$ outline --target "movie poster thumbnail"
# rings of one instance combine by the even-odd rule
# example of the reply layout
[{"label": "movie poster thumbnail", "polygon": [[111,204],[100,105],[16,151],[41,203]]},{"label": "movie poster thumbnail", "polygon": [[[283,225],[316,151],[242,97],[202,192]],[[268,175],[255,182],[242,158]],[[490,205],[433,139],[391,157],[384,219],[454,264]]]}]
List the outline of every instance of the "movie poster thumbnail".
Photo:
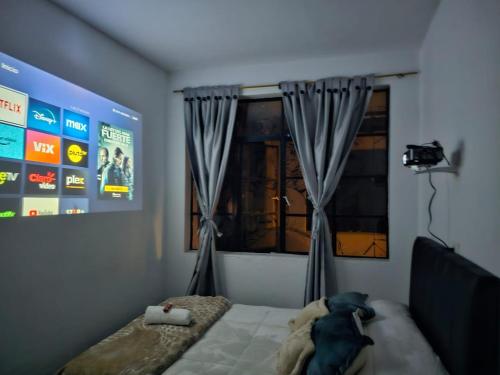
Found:
[{"label": "movie poster thumbnail", "polygon": [[99,199],[105,199],[112,200],[116,199],[123,200],[133,200],[134,195],[134,179],[133,164],[134,160],[133,145],[133,132],[100,121],[98,128],[98,168],[97,173],[98,195]]}]

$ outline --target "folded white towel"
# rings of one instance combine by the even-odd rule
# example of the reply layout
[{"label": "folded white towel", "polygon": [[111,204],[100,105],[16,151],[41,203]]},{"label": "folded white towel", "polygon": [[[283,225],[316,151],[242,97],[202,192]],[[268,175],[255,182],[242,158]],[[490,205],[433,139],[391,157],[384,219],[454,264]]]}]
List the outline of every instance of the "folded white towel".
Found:
[{"label": "folded white towel", "polygon": [[145,313],[144,320],[145,324],[161,324],[184,325],[189,325],[192,319],[190,311],[186,309],[179,309],[173,308],[167,313],[163,312],[164,306],[148,306]]}]

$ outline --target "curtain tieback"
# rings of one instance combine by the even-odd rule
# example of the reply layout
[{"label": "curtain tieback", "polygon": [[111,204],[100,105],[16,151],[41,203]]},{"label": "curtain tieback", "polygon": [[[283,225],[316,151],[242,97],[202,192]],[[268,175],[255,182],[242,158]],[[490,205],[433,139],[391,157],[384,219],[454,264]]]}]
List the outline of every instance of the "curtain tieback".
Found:
[{"label": "curtain tieback", "polygon": [[202,216],[201,220],[200,221],[200,229],[205,223],[211,226],[214,230],[217,236],[218,237],[222,237],[223,233],[218,230],[218,227],[215,221],[212,217],[208,217]]},{"label": "curtain tieback", "polygon": [[314,225],[312,237],[314,238],[312,239],[316,239],[319,231],[319,216],[321,215],[325,215],[324,207],[322,206],[314,206],[313,204],[313,221]]}]

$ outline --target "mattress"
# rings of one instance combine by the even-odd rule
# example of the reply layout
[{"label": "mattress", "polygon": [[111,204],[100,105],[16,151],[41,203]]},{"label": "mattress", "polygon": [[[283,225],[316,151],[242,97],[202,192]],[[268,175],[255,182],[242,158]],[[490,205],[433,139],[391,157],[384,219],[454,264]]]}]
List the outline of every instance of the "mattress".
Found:
[{"label": "mattress", "polygon": [[365,334],[371,337],[375,344],[368,348],[368,359],[364,368],[360,371],[358,375],[448,375],[441,362],[411,317],[407,306],[399,303],[383,300],[377,300],[370,303],[376,312],[377,316],[364,326]]},{"label": "mattress", "polygon": [[208,330],[204,337],[195,344],[175,363],[162,374],[165,375],[276,375],[276,354],[281,344],[290,333],[288,321],[296,316],[300,309],[290,309],[234,304],[224,316]]},{"label": "mattress", "polygon": [[[223,317],[208,330],[205,336],[184,353],[182,357],[162,374],[167,375],[276,375],[276,353],[290,332],[287,322],[296,316],[301,309],[291,309],[235,304]],[[406,306],[395,302],[380,300],[371,303],[378,315],[364,327],[365,333],[374,339],[375,345],[369,347],[368,360],[365,366],[358,375],[448,375],[446,371],[428,343],[411,318]]]}]

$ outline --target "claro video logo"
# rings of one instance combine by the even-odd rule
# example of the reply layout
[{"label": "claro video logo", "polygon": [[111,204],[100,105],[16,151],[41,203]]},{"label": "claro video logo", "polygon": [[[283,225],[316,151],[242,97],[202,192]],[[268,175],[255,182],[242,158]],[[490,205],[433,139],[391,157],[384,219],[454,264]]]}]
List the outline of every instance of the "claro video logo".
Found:
[{"label": "claro video logo", "polygon": [[87,171],[83,170],[63,169],[63,195],[86,195],[87,191],[87,179],[88,181]]},{"label": "claro video logo", "polygon": [[25,193],[28,194],[54,195],[57,194],[57,190],[58,172],[57,168],[46,167],[42,166],[28,164],[26,168],[26,174]]},{"label": "claro video logo", "polygon": [[88,145],[86,144],[65,139],[63,141],[63,163],[67,165],[72,165],[82,167],[88,167]]},{"label": "claro video logo", "polygon": [[27,130],[26,141],[26,160],[52,164],[60,164],[60,145],[61,141],[59,137],[29,130]]},{"label": "claro video logo", "polygon": [[17,194],[20,192],[21,182],[21,164],[17,163],[4,161],[0,161],[0,194]]}]

